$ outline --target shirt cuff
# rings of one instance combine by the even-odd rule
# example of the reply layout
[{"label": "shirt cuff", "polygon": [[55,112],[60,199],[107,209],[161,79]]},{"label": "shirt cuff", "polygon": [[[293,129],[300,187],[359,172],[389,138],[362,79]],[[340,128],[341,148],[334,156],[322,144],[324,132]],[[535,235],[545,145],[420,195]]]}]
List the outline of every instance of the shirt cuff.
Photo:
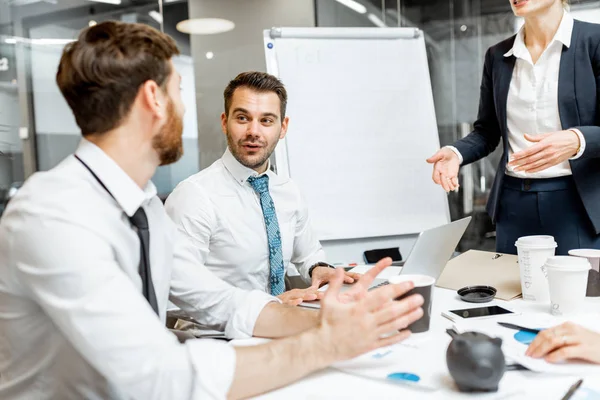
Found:
[{"label": "shirt cuff", "polygon": [[279,299],[264,292],[256,290],[246,291],[240,289],[237,295],[242,296],[235,301],[236,307],[233,317],[227,324],[225,330],[225,334],[227,338],[236,339],[241,339],[253,337],[254,328],[257,320],[260,314],[266,305],[272,302],[282,303]]},{"label": "shirt cuff", "polygon": [[458,157],[459,159],[460,164],[462,165],[463,161],[463,158],[461,154],[456,147],[449,145],[448,146],[444,146],[454,152]]},{"label": "shirt cuff", "polygon": [[312,279],[309,275],[309,269],[314,265],[320,262],[324,262],[325,264],[326,254],[322,248],[312,255],[305,261],[301,265],[297,266],[298,271],[301,276],[306,283],[311,284]]},{"label": "shirt cuff", "polygon": [[586,144],[585,138],[580,130],[576,129],[572,128],[574,129],[568,129],[571,131],[575,133],[576,133],[579,138],[580,144],[579,150],[578,151],[574,157],[570,158],[570,160],[575,160],[581,157],[583,154],[585,150]]},{"label": "shirt cuff", "polygon": [[188,349],[189,355],[194,368],[194,382],[192,399],[226,399],[233,380],[236,366],[236,353],[234,347],[222,341],[206,339],[186,340],[185,345]]}]

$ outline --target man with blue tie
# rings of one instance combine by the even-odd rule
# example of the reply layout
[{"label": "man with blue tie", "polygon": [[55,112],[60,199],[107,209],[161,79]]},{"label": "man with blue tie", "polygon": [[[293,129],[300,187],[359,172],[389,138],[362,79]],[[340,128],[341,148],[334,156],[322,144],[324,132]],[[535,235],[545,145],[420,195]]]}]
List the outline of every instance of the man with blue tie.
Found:
[{"label": "man with blue tie", "polygon": [[[311,226],[307,207],[298,188],[293,181],[279,176],[271,170],[269,159],[279,140],[286,136],[289,120],[286,116],[287,93],[281,81],[272,75],[260,72],[247,72],[240,74],[230,82],[224,92],[225,110],[221,117],[222,129],[227,138],[228,147],[222,158],[209,167],[180,183],[167,200],[165,209],[180,229],[196,246],[203,263],[214,273],[232,285],[245,289],[259,289],[277,296],[286,303],[296,305],[305,300],[317,298],[316,289],[332,277],[334,269],[324,262],[325,254]],[[285,272],[290,263],[295,265],[306,282],[313,285],[307,290],[294,289],[285,293]],[[345,282],[351,283],[358,278],[358,274],[346,273]]]},{"label": "man with blue tie", "polygon": [[[415,286],[409,281],[367,291],[373,280],[392,260],[380,260],[351,290],[340,293],[344,272],[338,268],[322,300],[320,312],[286,306],[264,292],[241,290],[224,282],[198,263],[194,247],[180,234],[165,211],[151,180],[158,166],[176,162],[183,153],[182,137],[185,106],[181,94],[181,79],[171,58],[180,53],[173,38],[147,25],[108,20],[84,29],[77,39],[63,48],[56,81],[83,135],[79,148],[53,169],[33,174],[10,202],[0,221],[0,400],[101,399],[163,399],[174,400],[248,398],[282,387],[328,366],[401,341],[411,335],[407,327],[422,316],[423,297],[418,294],[393,302]],[[169,300],[201,324],[223,331],[227,338],[279,338],[268,343],[252,346],[232,346],[223,341],[190,339],[181,344],[165,326]]]}]

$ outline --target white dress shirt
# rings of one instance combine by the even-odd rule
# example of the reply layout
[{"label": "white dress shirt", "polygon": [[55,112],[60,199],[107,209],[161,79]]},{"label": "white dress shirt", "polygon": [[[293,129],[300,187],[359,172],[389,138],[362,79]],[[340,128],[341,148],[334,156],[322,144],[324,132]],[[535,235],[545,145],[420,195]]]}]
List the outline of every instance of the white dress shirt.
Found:
[{"label": "white dress shirt", "polygon": [[[166,200],[166,210],[181,231],[191,239],[204,265],[225,281],[239,288],[269,291],[269,277],[270,271],[268,242],[263,214],[259,197],[247,181],[250,176],[258,176],[257,172],[240,164],[227,148],[223,157],[207,168],[180,183]],[[284,179],[268,169],[266,173],[269,177],[269,191],[274,203],[281,235],[284,266],[286,270],[292,262],[306,281],[311,282],[307,272],[311,266],[325,258],[323,250],[311,226],[307,207],[296,184],[289,179]]]},{"label": "white dress shirt", "polygon": [[[565,11],[558,29],[553,39],[534,65],[533,61],[524,41],[524,26],[518,31],[513,46],[504,56],[507,57],[514,56],[516,59],[507,99],[507,120],[509,155],[509,160],[513,154],[531,147],[534,143],[527,141],[523,135],[528,134],[532,136],[569,129],[562,127],[559,114],[558,95],[558,90],[560,63],[563,46],[570,47],[574,21],[571,15]],[[540,172],[530,173],[519,171],[514,171],[513,167],[507,165],[506,174],[514,177],[538,179],[573,175],[568,160]],[[579,152],[571,159],[579,159],[585,150],[585,140],[581,132],[576,129],[570,129],[579,136],[580,144]],[[462,164],[462,157],[456,148],[452,146],[448,146],[457,154]]]},{"label": "white dress shirt", "polygon": [[[182,345],[165,327],[166,306],[170,300],[203,324],[224,331],[231,338],[251,337],[256,319],[264,306],[275,299],[259,291],[249,292],[234,288],[217,278],[199,263],[188,240],[180,235],[165,212],[151,181],[142,191],[117,164],[95,145],[83,140],[76,153],[100,178],[114,197],[110,196],[79,161],[71,155],[51,171],[38,173],[31,177],[10,203],[0,222],[0,399],[185,399],[226,398],[235,370],[235,352],[227,343],[209,340],[191,340]],[[160,316],[156,315],[141,293],[141,280],[138,274],[140,251],[139,239],[128,219],[142,205],[149,220],[151,270]]]}]

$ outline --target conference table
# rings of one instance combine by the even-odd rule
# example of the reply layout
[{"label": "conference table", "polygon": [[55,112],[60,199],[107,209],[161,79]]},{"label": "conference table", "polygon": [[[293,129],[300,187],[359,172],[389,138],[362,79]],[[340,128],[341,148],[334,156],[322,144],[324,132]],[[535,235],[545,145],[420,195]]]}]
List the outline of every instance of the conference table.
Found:
[{"label": "conference table", "polygon": [[[414,362],[427,367],[440,383],[440,387],[435,390],[423,390],[403,383],[374,379],[347,373],[331,367],[312,374],[288,386],[257,397],[263,399],[430,399],[561,399],[571,385],[580,378],[584,378],[584,384],[571,399],[600,399],[600,366],[585,366],[585,376],[581,376],[581,371],[574,375],[542,373],[530,371],[506,371],[501,381],[498,392],[492,393],[462,393],[458,391],[447,369],[445,350],[452,339],[445,330],[453,327],[453,322],[441,315],[444,310],[470,308],[477,305],[461,301],[455,291],[434,287],[430,332],[409,338],[403,345],[439,349],[432,355],[430,351],[422,357],[415,357]],[[517,299],[508,302],[496,299],[486,305],[501,305],[520,312],[522,317],[534,316],[540,319],[546,319],[557,323],[564,322],[565,318],[560,319],[550,315],[549,305],[532,303]],[[600,298],[586,298],[585,308],[582,313],[573,319],[595,329],[600,329]],[[263,339],[232,340],[234,346],[242,346],[262,343]],[[401,267],[389,267],[380,274],[379,278],[387,278],[400,272]],[[512,335],[514,331],[498,326],[498,336]],[[371,266],[358,266],[353,272],[365,272]],[[523,353],[527,347],[523,344]]]}]

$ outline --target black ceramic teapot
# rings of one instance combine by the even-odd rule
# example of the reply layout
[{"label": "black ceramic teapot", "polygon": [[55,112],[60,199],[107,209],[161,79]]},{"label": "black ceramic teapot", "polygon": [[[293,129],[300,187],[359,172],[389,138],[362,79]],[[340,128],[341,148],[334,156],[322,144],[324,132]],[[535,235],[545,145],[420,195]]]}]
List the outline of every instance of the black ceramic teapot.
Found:
[{"label": "black ceramic teapot", "polygon": [[476,332],[466,332],[461,334],[451,333],[453,339],[447,349],[446,360],[449,371],[461,392],[494,392],[498,390],[498,385],[505,371],[505,359],[501,348],[502,340],[499,338],[491,338],[484,334]]}]

